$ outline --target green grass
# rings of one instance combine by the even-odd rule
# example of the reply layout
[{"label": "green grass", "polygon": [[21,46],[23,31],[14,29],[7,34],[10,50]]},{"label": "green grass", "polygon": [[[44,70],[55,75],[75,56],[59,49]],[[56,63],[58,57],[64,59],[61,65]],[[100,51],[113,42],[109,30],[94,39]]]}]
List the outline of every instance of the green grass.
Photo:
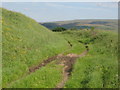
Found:
[{"label": "green grass", "polygon": [[58,82],[59,83],[61,81],[62,77],[62,66],[58,65],[56,65],[56,61],[53,62],[49,64],[45,67],[43,67],[35,72],[29,75],[28,75],[22,79],[20,79],[14,82],[10,85],[7,87],[12,88],[17,88],[15,87],[20,88],[55,88]]},{"label": "green grass", "polygon": [[[79,38],[79,33],[76,33],[81,31],[78,31],[74,30],[76,31],[68,30],[66,31],[65,31],[61,33],[58,33],[62,35],[62,37],[64,37],[66,41],[69,41],[72,45],[72,46],[69,50],[65,52],[65,54],[72,53],[79,54],[83,52],[86,48],[85,49],[84,43],[79,43],[78,41],[82,38]],[[83,33],[82,35],[84,35]]]},{"label": "green grass", "polygon": [[[28,68],[32,66],[37,65],[41,62],[47,58],[58,54],[64,51],[68,48],[68,44],[67,44],[66,40],[57,34],[55,34],[46,28],[41,25],[40,25],[35,21],[19,13],[6,10],[7,9],[2,9],[2,25],[3,29],[2,34],[3,42],[2,40],[3,48],[2,46],[3,52],[3,57],[2,55],[3,61],[2,65],[3,67],[3,81],[2,83],[3,87],[8,87],[6,86],[15,80],[21,78],[22,76],[23,75],[28,72]],[[40,73],[39,71],[38,74]]]},{"label": "green grass", "polygon": [[[65,88],[117,88],[118,86],[118,67],[117,54],[118,49],[117,44],[118,46],[117,42],[118,44],[117,36],[118,38],[117,33],[109,31],[95,31],[97,32],[95,36],[97,39],[91,42],[90,41],[88,45],[90,49],[90,50],[87,56],[82,58],[78,59],[74,67],[72,74],[70,78],[65,85]],[[89,40],[87,40],[88,41],[93,38],[90,36],[90,33],[91,32],[87,31],[85,32],[89,32],[89,33],[85,33],[84,32],[84,36],[85,41],[86,41],[87,37],[85,36],[89,36]],[[80,32],[75,32],[78,33],[83,33],[82,31],[78,31]],[[82,38],[83,37],[81,34],[80,38]],[[112,39],[112,43],[111,41]]]},{"label": "green grass", "polygon": [[[69,30],[62,32],[51,32],[50,30],[39,24],[35,21],[26,16],[19,13],[6,10],[7,9],[0,9],[1,10],[2,10],[2,45],[3,43],[2,50],[2,60],[3,58],[2,65],[3,68],[2,73],[2,82],[3,88],[7,87],[8,88],[55,88],[58,83],[62,80],[62,71],[63,67],[59,65],[56,64],[56,60],[50,63],[46,66],[30,74],[28,74],[29,70],[28,71],[29,67],[37,65],[49,57],[54,56],[60,53],[64,53],[65,55],[69,53],[72,53],[79,54],[86,50],[84,45],[88,45],[90,50],[87,56],[78,59],[74,65],[72,73],[65,85],[65,88],[113,88],[117,87],[118,83],[117,81],[118,79],[118,64],[117,59],[118,41],[116,32],[99,30]],[[68,40],[72,44],[72,48],[68,43]]]}]

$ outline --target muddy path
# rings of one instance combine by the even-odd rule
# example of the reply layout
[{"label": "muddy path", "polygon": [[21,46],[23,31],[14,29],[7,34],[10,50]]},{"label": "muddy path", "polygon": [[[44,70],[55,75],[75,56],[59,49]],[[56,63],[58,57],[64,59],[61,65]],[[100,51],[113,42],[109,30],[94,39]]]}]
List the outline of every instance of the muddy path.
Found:
[{"label": "muddy path", "polygon": [[36,66],[32,67],[29,68],[29,73],[32,73],[41,68],[45,66],[51,62],[55,60],[57,60],[57,64],[60,65],[64,66],[63,67],[62,74],[63,78],[61,82],[57,84],[56,89],[61,88],[63,88],[66,82],[71,74],[73,67],[74,64],[77,58],[79,58],[83,57],[88,53],[89,49],[89,47],[86,47],[86,50],[82,53],[78,55],[79,54],[71,54],[73,53],[65,55],[61,54],[51,57],[46,60],[43,61],[43,62]]},{"label": "muddy path", "polygon": [[63,88],[66,82],[71,74],[73,67],[74,64],[77,58],[80,58],[85,56],[88,52],[88,50],[85,50],[84,52],[79,55],[75,54],[69,54],[65,56],[64,55],[60,55],[58,56],[59,64],[60,65],[62,65],[64,67],[62,72],[63,74],[63,78],[61,82],[57,84],[56,89],[61,88]]},{"label": "muddy path", "polygon": [[[77,54],[68,54],[65,56],[63,54],[60,54],[49,58],[45,60],[43,62],[35,66],[29,67],[29,74],[34,72],[42,67],[45,66],[51,62],[55,60],[59,60],[59,62],[63,62],[64,61],[65,62],[64,65],[70,66],[70,65],[72,66],[71,64],[73,64],[73,62],[76,60],[76,58],[77,58],[84,56],[87,54],[88,50],[85,50],[82,54],[78,55]],[[68,64],[68,65],[67,64]],[[69,64],[70,64],[70,65]]]},{"label": "muddy path", "polygon": [[[79,54],[71,54],[73,53],[69,54],[68,54],[65,56],[61,54],[57,56],[58,62],[59,60],[59,65],[62,65],[64,67],[62,71],[63,77],[62,81],[57,84],[56,88],[53,89],[56,90],[56,89],[59,90],[60,88],[64,88],[64,86],[66,82],[69,78],[69,76],[70,76],[73,69],[73,66],[78,58],[80,58],[86,56],[86,55],[89,51],[89,46],[86,44],[84,44],[84,45],[86,49],[84,52],[78,55]],[[70,43],[69,42],[68,40],[68,42],[70,45],[72,48],[72,44]]]},{"label": "muddy path", "polygon": [[45,60],[41,63],[35,66],[29,68],[29,73],[35,72],[36,70],[41,68],[41,67],[45,66],[56,59],[57,57],[58,56],[54,56],[52,57],[51,57]]}]

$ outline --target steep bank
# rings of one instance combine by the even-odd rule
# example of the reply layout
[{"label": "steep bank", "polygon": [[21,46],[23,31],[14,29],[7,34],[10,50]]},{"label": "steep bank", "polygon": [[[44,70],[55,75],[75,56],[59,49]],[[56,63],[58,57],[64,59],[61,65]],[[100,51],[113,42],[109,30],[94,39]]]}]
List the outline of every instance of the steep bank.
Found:
[{"label": "steep bank", "polygon": [[29,71],[29,67],[36,65],[38,63],[42,62],[42,60],[55,55],[64,51],[68,46],[67,42],[60,36],[56,34],[55,34],[43,26],[38,24],[37,22],[30,18],[26,16],[16,12],[9,11],[5,9],[2,9],[2,23],[3,31],[2,35],[3,41],[2,40],[3,46],[3,83],[3,87],[7,85],[9,83],[19,78]]}]

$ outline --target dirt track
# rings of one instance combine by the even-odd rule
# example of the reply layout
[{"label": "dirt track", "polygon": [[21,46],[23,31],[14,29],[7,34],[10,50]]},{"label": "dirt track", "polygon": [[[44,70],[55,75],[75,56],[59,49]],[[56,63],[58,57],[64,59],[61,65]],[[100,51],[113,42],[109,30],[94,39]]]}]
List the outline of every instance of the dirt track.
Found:
[{"label": "dirt track", "polygon": [[74,54],[69,54],[65,56],[64,55],[60,55],[58,58],[59,61],[60,59],[60,63],[59,64],[64,66],[63,71],[63,80],[59,83],[58,84],[56,87],[57,88],[63,88],[65,83],[68,79],[68,78],[71,74],[73,68],[74,62],[75,64],[76,59],[84,56],[89,52],[87,50],[85,51],[81,54],[80,55]]},{"label": "dirt track", "polygon": [[46,60],[45,60],[41,63],[40,64],[33,67],[30,67],[29,70],[30,73],[34,72],[38,69],[39,69],[44,66],[51,62],[52,61],[54,61],[57,57],[58,56],[54,56],[52,57],[51,57]]},{"label": "dirt track", "polygon": [[85,56],[88,52],[88,50],[85,51],[79,55],[75,54],[67,54],[66,56],[61,54],[57,55],[58,56],[54,56],[50,58],[48,58],[48,59],[43,61],[43,62],[36,66],[32,67],[29,68],[29,72],[32,73],[36,71],[36,70],[41,68],[41,67],[45,66],[51,62],[55,60],[58,60],[58,64],[63,66],[64,67],[62,73],[63,71],[63,78],[61,82],[57,84],[59,85],[56,86],[56,88],[63,88],[65,83],[68,79],[68,78],[71,74],[73,66],[77,58],[79,58]]}]

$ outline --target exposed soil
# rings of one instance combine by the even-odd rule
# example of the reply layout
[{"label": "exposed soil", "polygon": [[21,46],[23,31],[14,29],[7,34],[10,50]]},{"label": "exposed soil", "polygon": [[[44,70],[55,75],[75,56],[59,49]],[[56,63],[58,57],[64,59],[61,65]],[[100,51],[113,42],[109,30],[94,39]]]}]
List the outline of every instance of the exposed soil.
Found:
[{"label": "exposed soil", "polygon": [[71,42],[69,40],[68,43],[70,46],[71,48],[73,46]]},{"label": "exposed soil", "polygon": [[31,73],[36,71],[36,70],[41,68],[41,67],[45,66],[49,63],[57,58],[57,56],[52,56],[54,57],[51,57],[46,60],[45,60],[41,63],[40,64],[29,68],[29,72]]},{"label": "exposed soil", "polygon": [[[61,54],[48,58],[49,59],[45,60],[41,63],[40,64],[29,68],[29,73],[35,72],[36,70],[41,68],[41,67],[45,66],[52,61],[56,60],[57,58],[58,60]],[[72,46],[72,44],[69,40],[68,43],[70,46],[71,48]],[[65,57],[63,55],[60,57]]]},{"label": "exposed soil", "polygon": [[69,54],[65,56],[64,55],[60,55],[59,54],[58,59],[60,63],[58,64],[64,66],[63,71],[63,78],[61,82],[57,84],[59,85],[56,86],[57,90],[59,88],[63,88],[65,83],[68,79],[71,74],[73,68],[74,62],[75,64],[76,59],[84,56],[87,54],[88,50],[85,51],[81,54],[80,55],[74,54]]},{"label": "exposed soil", "polygon": [[[69,54],[65,56],[61,54],[60,54],[56,56],[51,57],[46,60],[45,60],[41,63],[40,64],[29,68],[29,72],[31,73],[36,71],[36,70],[41,68],[41,67],[45,66],[51,62],[57,59],[58,60],[61,62],[65,62],[63,63],[66,67],[70,67],[75,63],[73,62],[77,59],[76,58],[86,55],[88,51],[87,50],[85,51],[81,54],[80,55],[74,54]],[[67,68],[67,70],[68,70],[68,69]]]}]

